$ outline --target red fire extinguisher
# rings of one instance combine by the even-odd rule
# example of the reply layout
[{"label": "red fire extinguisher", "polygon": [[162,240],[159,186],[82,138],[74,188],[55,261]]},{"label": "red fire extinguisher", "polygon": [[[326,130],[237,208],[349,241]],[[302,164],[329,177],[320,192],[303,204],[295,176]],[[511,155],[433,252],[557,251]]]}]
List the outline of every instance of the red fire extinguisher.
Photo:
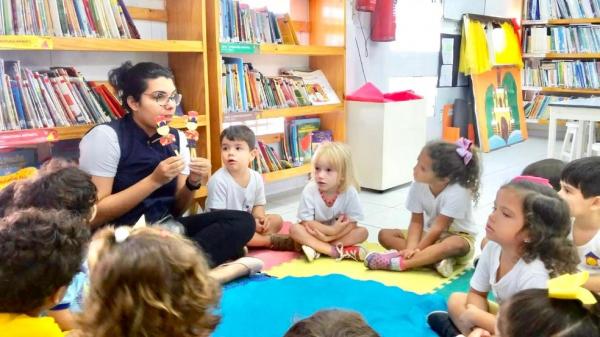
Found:
[{"label": "red fire extinguisher", "polygon": [[395,9],[397,0],[378,0],[374,11],[371,17],[371,40],[377,42],[395,41],[396,23],[396,16]]},{"label": "red fire extinguisher", "polygon": [[356,10],[358,11],[369,12],[373,12],[375,9],[377,0],[356,0]]}]

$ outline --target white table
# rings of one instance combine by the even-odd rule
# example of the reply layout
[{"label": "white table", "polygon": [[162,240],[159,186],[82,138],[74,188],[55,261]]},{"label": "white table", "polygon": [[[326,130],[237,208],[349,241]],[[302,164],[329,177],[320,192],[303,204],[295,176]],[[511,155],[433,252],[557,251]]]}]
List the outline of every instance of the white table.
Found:
[{"label": "white table", "polygon": [[574,158],[579,158],[583,152],[584,124],[586,121],[593,122],[600,122],[600,97],[594,97],[592,98],[586,98],[574,99],[550,103],[548,142],[547,149],[547,158],[553,158],[555,151],[557,119],[570,120],[574,120],[578,121],[579,127],[578,135],[576,138],[576,153]]}]

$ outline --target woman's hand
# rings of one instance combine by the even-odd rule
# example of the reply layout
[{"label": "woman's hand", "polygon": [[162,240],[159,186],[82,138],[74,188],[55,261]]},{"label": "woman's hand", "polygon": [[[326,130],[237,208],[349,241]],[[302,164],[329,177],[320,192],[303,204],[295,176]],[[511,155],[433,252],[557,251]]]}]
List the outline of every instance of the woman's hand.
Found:
[{"label": "woman's hand", "polygon": [[190,159],[190,165],[189,163],[190,170],[190,174],[189,176],[190,182],[195,183],[201,182],[204,185],[206,185],[211,171],[211,164],[209,160],[205,158],[196,157]]},{"label": "woman's hand", "polygon": [[158,184],[162,186],[168,183],[176,177],[182,172],[185,167],[185,162],[181,156],[172,156],[160,162],[151,174],[151,179]]}]

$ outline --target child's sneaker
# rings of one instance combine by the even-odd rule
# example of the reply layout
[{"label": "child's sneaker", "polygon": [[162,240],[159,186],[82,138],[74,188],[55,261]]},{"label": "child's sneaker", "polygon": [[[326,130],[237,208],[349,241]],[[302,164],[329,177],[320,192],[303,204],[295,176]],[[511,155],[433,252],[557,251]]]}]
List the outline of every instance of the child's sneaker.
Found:
[{"label": "child's sneaker", "polygon": [[270,249],[280,251],[294,251],[299,252],[301,249],[301,245],[295,242],[289,235],[277,234],[270,235],[271,245]]},{"label": "child's sneaker", "polygon": [[428,324],[433,331],[437,333],[438,336],[445,337],[451,337],[462,336],[460,332],[453,323],[450,318],[446,311],[435,311],[428,314],[427,319]]},{"label": "child's sneaker", "polygon": [[306,257],[309,263],[320,257],[320,253],[319,253],[311,247],[306,245],[302,245],[301,248]]},{"label": "child's sneaker", "polygon": [[382,253],[374,252],[367,254],[364,260],[364,264],[368,269],[377,270],[400,270],[400,266],[401,258],[398,252],[396,250]]},{"label": "child's sneaker", "polygon": [[337,253],[338,251],[339,256],[337,260],[347,259],[351,259],[359,262],[364,261],[366,256],[368,252],[365,248],[359,245],[355,245],[349,246],[344,247],[341,243],[336,246]]},{"label": "child's sneaker", "polygon": [[453,258],[447,258],[442,260],[435,264],[435,268],[438,273],[442,276],[446,278],[450,277],[454,271],[455,259]]}]

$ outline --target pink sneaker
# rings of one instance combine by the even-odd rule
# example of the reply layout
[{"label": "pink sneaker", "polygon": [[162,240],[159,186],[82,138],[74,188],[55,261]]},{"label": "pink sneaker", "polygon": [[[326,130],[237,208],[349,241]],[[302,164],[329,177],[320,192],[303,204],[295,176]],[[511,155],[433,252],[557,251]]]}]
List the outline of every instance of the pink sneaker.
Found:
[{"label": "pink sneaker", "polygon": [[376,270],[401,270],[400,265],[402,258],[397,251],[390,251],[382,253],[373,252],[369,253],[365,258],[364,262],[365,266],[369,269]]}]

